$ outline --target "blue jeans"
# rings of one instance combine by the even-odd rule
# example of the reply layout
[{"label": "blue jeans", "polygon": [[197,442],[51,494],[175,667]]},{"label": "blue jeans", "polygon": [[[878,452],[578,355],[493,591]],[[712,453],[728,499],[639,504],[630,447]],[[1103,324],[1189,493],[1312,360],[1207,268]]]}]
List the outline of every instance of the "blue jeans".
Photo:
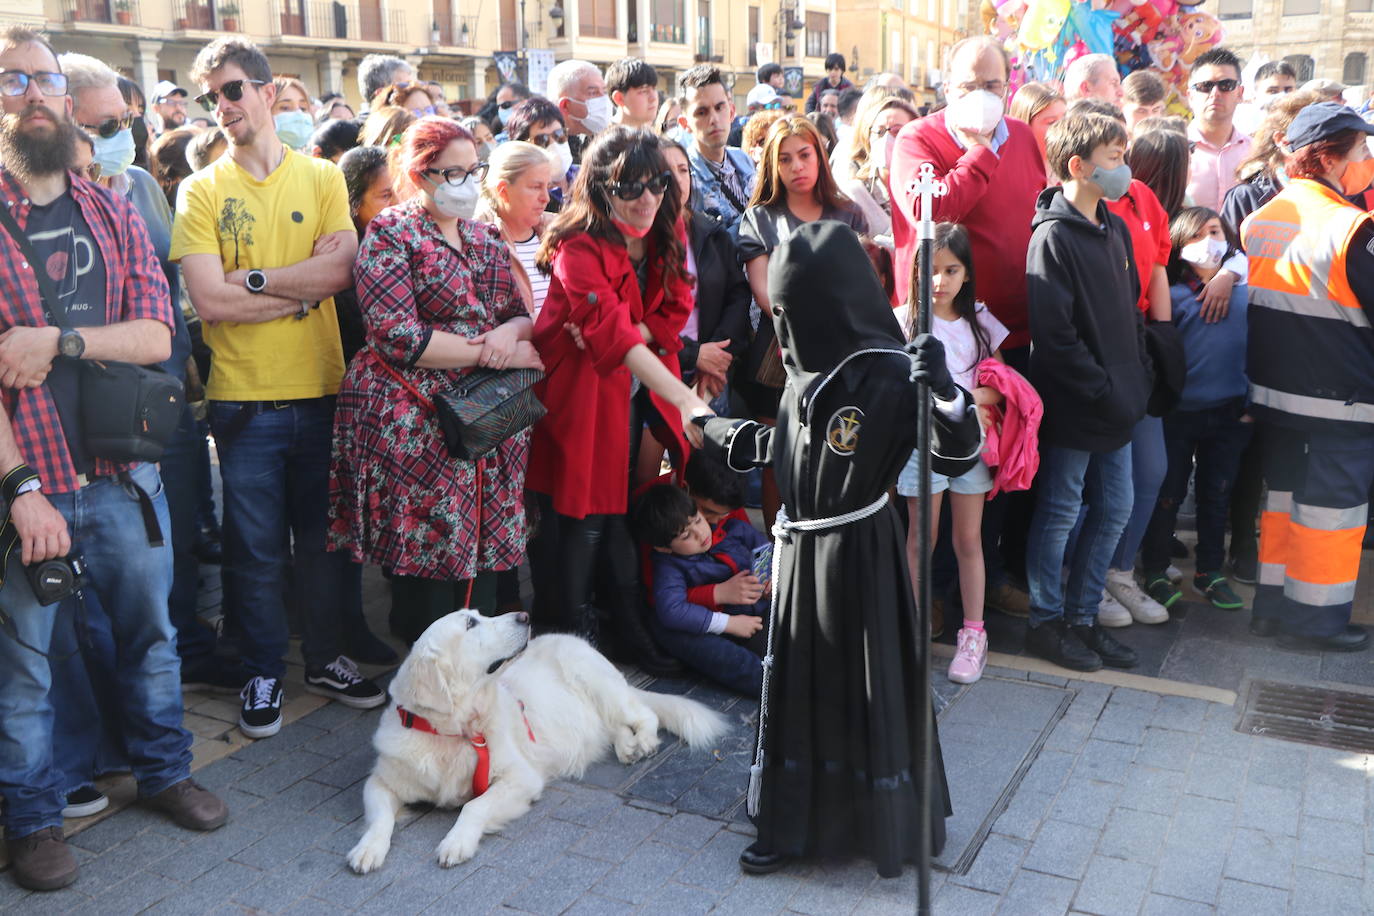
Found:
[{"label": "blue jeans", "polygon": [[[1043,445],[1036,483],[1038,495],[1027,552],[1027,569],[1031,603],[1030,620],[1033,627],[1061,617],[1071,624],[1090,624],[1096,620],[1109,563],[1132,510],[1134,492],[1131,469],[1131,448],[1129,444],[1111,452],[1098,453]],[[1087,509],[1072,555],[1066,558],[1069,536],[1084,505]],[[1061,573],[1067,561],[1069,572],[1067,587],[1061,584]]]},{"label": "blue jeans", "polygon": [[1188,481],[1196,459],[1196,523],[1198,538],[1195,552],[1197,572],[1217,573],[1221,571],[1225,555],[1226,526],[1230,502],[1242,455],[1252,436],[1254,424],[1240,422],[1243,404],[1237,403],[1199,410],[1176,410],[1164,420],[1165,441],[1168,458],[1168,470],[1142,544],[1141,561],[1145,573],[1164,573],[1170,561],[1170,548],[1180,504],[1186,494]]},{"label": "blue jeans", "polygon": [[118,654],[111,622],[95,590],[87,588],[79,601],[75,596],[64,600],[57,612],[50,647],[51,684],[49,698],[53,708],[53,767],[58,773],[59,787],[63,796],[92,783],[100,774],[129,768],[122,734],[117,673]]},{"label": "blue jeans", "polygon": [[188,404],[160,463],[171,521],[170,538],[173,552],[174,572],[169,608],[172,621],[177,631],[177,648],[179,656],[186,662],[202,661],[213,654],[216,642],[215,634],[199,622],[197,616],[199,565],[194,549],[200,526],[199,518],[203,491],[208,484],[208,463],[204,462],[206,443],[204,425],[195,419]]},{"label": "blue jeans", "polygon": [[[109,478],[96,480],[80,491],[48,497],[68,523],[75,552],[85,557],[93,590],[107,614],[118,651],[114,661],[115,695],[131,766],[143,796],[155,794],[189,777],[191,736],[182,728],[182,703],[175,635],[166,608],[172,573],[171,547],[150,548],[137,498],[118,481]],[[12,839],[61,823],[63,785],[53,762],[54,711],[49,660],[24,648],[7,635],[0,635],[0,791],[6,802],[1,822]],[[62,605],[39,607],[15,550],[8,561],[0,603],[25,642],[46,653],[51,648],[55,619]],[[147,463],[133,470],[133,479],[152,497],[163,532],[170,526],[166,503],[156,467]]]},{"label": "blue jeans", "polygon": [[1169,464],[1164,441],[1163,421],[1159,418],[1147,415],[1135,427],[1130,445],[1133,498],[1131,514],[1111,560],[1111,569],[1132,570],[1146,530],[1154,510]]},{"label": "blue jeans", "polygon": [[[282,407],[212,400],[208,409],[220,456],[223,489],[225,569],[231,573],[234,585],[229,611],[241,635],[241,658],[248,674],[279,678],[284,675],[289,633],[285,605],[287,544],[293,557],[298,593],[309,597],[302,608],[302,651],[307,667],[321,667],[340,655],[340,624],[344,584],[358,581],[348,568],[347,554],[325,551],[334,397],[281,402]],[[253,411],[239,430],[230,431],[229,422],[243,409]]]},{"label": "blue jeans", "polygon": [[[654,637],[666,651],[689,667],[732,690],[754,698],[762,696],[762,653],[766,644],[766,616],[765,625],[747,645],[728,636],[705,633],[691,633],[662,626],[657,619],[651,618],[650,623]],[[750,646],[758,646],[758,652],[754,651]]]}]

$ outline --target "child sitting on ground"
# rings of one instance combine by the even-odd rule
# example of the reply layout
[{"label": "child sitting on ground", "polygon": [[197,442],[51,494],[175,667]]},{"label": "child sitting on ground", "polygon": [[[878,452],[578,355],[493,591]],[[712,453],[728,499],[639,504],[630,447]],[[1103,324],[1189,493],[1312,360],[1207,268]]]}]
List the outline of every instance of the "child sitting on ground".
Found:
[{"label": "child sitting on ground", "polygon": [[[650,487],[635,504],[632,520],[637,536],[653,549],[654,612],[649,624],[659,644],[686,665],[729,688],[751,696],[760,696],[762,688],[763,618],[770,606],[764,583],[754,573],[755,551],[770,542],[747,522],[728,517],[714,532],[690,494],[677,487],[665,484]],[[705,602],[704,585],[712,586],[710,605]]]}]

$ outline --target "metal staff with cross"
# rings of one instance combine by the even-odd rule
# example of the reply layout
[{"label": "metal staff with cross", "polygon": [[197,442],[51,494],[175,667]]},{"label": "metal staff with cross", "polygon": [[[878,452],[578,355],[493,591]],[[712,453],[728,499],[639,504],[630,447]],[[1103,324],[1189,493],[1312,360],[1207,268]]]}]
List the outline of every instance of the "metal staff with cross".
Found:
[{"label": "metal staff with cross", "polygon": [[[930,532],[931,528],[931,447],[932,397],[927,379],[919,379],[918,384],[918,448],[924,471],[919,480],[918,558],[920,587],[916,599],[920,665],[919,694],[917,701],[921,742],[925,753],[920,761],[917,786],[919,795],[917,861],[918,871],[918,912],[923,916],[931,913],[930,886],[930,866],[932,842],[932,774],[934,739],[934,711],[930,685],[931,608],[932,604]],[[934,249],[935,225],[932,216],[933,199],[948,192],[947,184],[937,177],[933,164],[926,162],[919,167],[917,178],[910,184],[910,190],[920,199],[919,241],[919,283],[914,339],[929,332],[931,327],[932,275],[931,263]]]}]

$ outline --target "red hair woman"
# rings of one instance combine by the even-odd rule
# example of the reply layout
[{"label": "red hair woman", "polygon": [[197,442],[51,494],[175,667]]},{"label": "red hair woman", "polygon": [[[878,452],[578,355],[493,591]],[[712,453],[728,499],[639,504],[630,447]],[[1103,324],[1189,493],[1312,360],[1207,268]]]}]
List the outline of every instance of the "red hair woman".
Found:
[{"label": "red hair woman", "polygon": [[471,367],[543,367],[531,342],[532,324],[514,279],[509,254],[491,228],[471,220],[485,166],[479,163],[473,135],[452,121],[430,116],[409,126],[393,154],[393,168],[404,202],[383,211],[370,223],[354,268],[358,297],[366,325],[367,345],[352,361],[338,393],[331,489],[330,547],[348,551],[355,561],[377,563],[392,572],[392,633],[412,643],[433,620],[465,605],[491,611],[495,601],[495,572],[516,568],[523,558],[526,539],[523,488],[530,434],[516,434],[479,464],[449,457],[436,414],[424,401],[449,388]]}]

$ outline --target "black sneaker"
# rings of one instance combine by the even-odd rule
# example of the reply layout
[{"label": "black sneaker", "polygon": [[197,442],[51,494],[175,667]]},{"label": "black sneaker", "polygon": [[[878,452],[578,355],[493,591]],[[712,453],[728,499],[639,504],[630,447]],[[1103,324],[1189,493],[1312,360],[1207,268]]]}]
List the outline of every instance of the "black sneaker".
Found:
[{"label": "black sneaker", "polygon": [[85,786],[67,794],[62,814],[63,818],[76,818],[89,817],[106,809],[109,804],[109,800],[103,793],[91,786]]},{"label": "black sneaker", "polygon": [[1255,585],[1257,581],[1257,548],[1249,548],[1232,555],[1230,561],[1232,576],[1237,582],[1248,585]]},{"label": "black sneaker", "polygon": [[1138,664],[1137,653],[1117,641],[1107,630],[1095,620],[1091,625],[1073,625],[1069,627],[1072,636],[1077,638],[1087,650],[1095,654],[1105,665],[1116,668],[1131,668]]},{"label": "black sneaker", "polygon": [[1069,630],[1063,618],[1055,618],[1037,626],[1033,625],[1028,628],[1026,638],[1026,649],[1031,654],[1045,659],[1064,668],[1081,671],[1097,671],[1103,666],[1103,659],[1088,647]]},{"label": "black sneaker", "polygon": [[240,693],[242,703],[239,726],[244,735],[255,739],[269,737],[278,733],[282,723],[281,707],[283,700],[283,689],[278,678],[258,676],[251,679]]},{"label": "black sneaker", "polygon": [[371,709],[386,703],[386,693],[372,681],[362,676],[350,658],[341,655],[323,668],[307,668],[305,676],[305,689],[309,692],[330,698],[352,708]]}]

